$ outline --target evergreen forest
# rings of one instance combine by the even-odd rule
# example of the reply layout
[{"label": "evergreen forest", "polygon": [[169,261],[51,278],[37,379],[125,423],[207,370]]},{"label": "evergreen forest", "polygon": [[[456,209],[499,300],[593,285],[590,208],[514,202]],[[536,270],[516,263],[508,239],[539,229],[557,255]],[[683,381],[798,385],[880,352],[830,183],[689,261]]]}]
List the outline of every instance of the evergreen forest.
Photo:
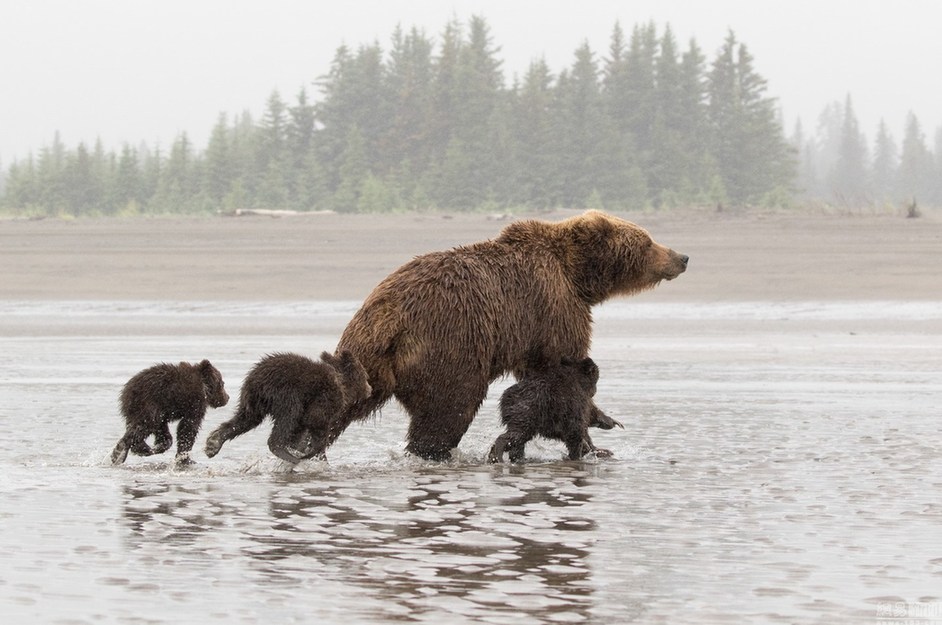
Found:
[{"label": "evergreen forest", "polygon": [[67,147],[56,134],[49,146],[0,170],[0,209],[9,214],[91,216],[214,212],[250,208],[351,212],[534,209],[561,207],[620,209],[745,206],[786,207],[813,200],[853,207],[891,205],[915,198],[926,204],[942,204],[942,130],[936,134],[933,154],[915,117],[911,117],[900,149],[882,124],[872,151],[856,120],[851,99],[827,106],[813,134],[798,126],[786,137],[775,101],[767,95],[767,81],[756,72],[750,50],[731,31],[711,58],[693,40],[681,45],[668,27],[639,23],[628,34],[616,23],[607,50],[598,53],[585,44],[576,49],[569,67],[553,70],[543,59],[534,60],[522,76],[505,77],[499,50],[483,17],[472,17],[465,23],[450,21],[436,38],[416,28],[395,30],[386,49],[378,43],[337,49],[328,72],[287,99],[277,92],[270,94],[261,115],[220,113],[206,146],[195,146],[184,132],[168,147],[124,144],[119,151],[107,150],[100,143]]}]

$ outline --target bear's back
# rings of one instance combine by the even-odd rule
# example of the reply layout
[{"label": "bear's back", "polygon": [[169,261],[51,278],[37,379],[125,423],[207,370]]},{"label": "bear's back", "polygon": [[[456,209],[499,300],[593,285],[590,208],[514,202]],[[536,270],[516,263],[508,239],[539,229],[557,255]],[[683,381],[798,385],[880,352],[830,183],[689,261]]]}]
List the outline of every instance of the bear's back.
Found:
[{"label": "bear's back", "polygon": [[182,362],[178,364],[161,363],[146,369],[133,376],[124,386],[120,397],[123,414],[127,417],[154,409],[164,414],[169,418],[182,412],[187,411],[204,402],[203,383],[198,370],[188,363]]}]

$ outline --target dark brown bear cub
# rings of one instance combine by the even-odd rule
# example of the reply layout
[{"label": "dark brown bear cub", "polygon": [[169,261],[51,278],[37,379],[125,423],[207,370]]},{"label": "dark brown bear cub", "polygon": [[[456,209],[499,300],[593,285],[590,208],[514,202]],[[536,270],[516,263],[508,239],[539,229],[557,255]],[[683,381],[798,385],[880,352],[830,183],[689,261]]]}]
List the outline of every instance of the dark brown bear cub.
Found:
[{"label": "dark brown bear cub", "polygon": [[592,426],[609,429],[615,426],[624,427],[596,407],[593,400],[599,375],[598,367],[591,358],[574,361],[565,359],[557,366],[542,364],[526,370],[519,382],[508,388],[502,395],[500,401],[501,418],[507,431],[498,437],[490,451],[488,458],[490,462],[501,462],[506,450],[512,463],[523,461],[525,444],[536,435],[565,442],[570,460],[578,460],[588,453],[595,452],[600,456],[611,456],[611,451],[595,448],[587,429]]},{"label": "dark brown bear cub", "polygon": [[[169,422],[178,421],[176,462],[189,463],[189,455],[208,407],[218,408],[227,404],[229,398],[220,372],[206,359],[195,365],[184,362],[175,365],[162,363],[139,372],[126,383],[120,395],[121,409],[127,427],[125,435],[120,439],[110,457],[113,464],[124,463],[129,452],[143,456],[163,453],[172,446],[173,440],[169,427]],[[152,434],[155,438],[153,448],[144,440]]]},{"label": "dark brown bear cub", "polygon": [[321,363],[297,354],[283,353],[268,355],[256,364],[246,377],[241,390],[239,405],[234,417],[221,425],[208,437],[205,450],[208,457],[214,457],[226,442],[257,427],[267,415],[271,416],[273,428],[267,444],[274,455],[290,463],[296,463],[305,458],[322,454],[331,430],[351,403],[366,399],[371,391],[365,369],[349,351],[342,351],[337,357],[327,352],[321,354]]}]

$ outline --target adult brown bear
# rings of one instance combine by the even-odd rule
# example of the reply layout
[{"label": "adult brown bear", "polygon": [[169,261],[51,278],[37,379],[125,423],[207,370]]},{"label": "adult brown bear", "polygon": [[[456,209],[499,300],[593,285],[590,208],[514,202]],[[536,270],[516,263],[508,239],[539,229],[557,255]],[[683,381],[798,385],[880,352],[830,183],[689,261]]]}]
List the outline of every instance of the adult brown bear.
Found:
[{"label": "adult brown bear", "polygon": [[368,371],[372,394],[365,400],[356,402],[330,425],[324,448],[308,450],[308,456],[319,455],[353,421],[368,417],[394,395],[410,415],[407,450],[426,459],[443,459],[457,446],[485,397],[490,382],[505,373],[524,370],[527,361],[534,358],[549,362],[587,357],[591,338],[591,307],[611,297],[636,293],[678,276],[686,270],[688,257],[657,243],[641,227],[597,210],[557,222],[528,220],[511,223],[495,239],[417,257],[388,276],[372,292],[344,330],[336,350],[350,350]]}]

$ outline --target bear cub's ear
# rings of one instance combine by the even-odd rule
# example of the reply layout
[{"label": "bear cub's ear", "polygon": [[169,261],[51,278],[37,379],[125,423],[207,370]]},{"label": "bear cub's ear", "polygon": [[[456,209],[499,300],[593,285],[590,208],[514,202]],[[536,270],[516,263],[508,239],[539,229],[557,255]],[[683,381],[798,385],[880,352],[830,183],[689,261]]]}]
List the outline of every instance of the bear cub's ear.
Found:
[{"label": "bear cub's ear", "polygon": [[599,370],[597,365],[592,359],[587,357],[580,362],[580,370],[585,376],[597,379],[599,375]]}]

